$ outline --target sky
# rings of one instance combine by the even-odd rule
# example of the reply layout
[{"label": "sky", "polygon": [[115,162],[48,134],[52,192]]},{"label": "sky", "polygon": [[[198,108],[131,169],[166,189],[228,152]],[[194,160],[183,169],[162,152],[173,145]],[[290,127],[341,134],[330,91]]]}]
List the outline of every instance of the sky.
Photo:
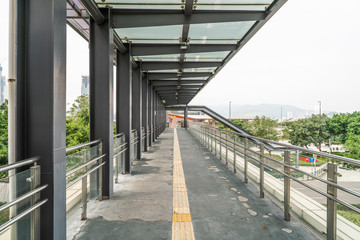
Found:
[{"label": "sky", "polygon": [[[227,105],[230,100],[235,105],[254,104],[277,104],[292,105],[305,109],[312,109],[321,101],[323,111],[351,112],[360,110],[359,92],[360,88],[360,17],[358,13],[360,6],[360,0],[348,0],[344,1],[332,0],[289,0],[233,58],[203,90],[194,98],[191,104],[212,105]],[[88,43],[68,26],[67,37],[67,103],[72,103],[81,92],[81,76],[89,73]],[[5,76],[7,72],[8,36],[8,0],[0,0],[0,62],[4,68]]]}]

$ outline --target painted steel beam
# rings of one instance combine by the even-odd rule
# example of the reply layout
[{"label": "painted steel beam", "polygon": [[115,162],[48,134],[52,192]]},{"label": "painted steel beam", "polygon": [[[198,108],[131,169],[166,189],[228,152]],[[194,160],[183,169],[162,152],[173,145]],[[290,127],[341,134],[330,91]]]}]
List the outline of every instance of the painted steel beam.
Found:
[{"label": "painted steel beam", "polygon": [[97,24],[100,24],[104,22],[105,18],[103,14],[102,14],[97,6],[93,0],[80,0],[82,4],[86,9]]},{"label": "painted steel beam", "polygon": [[219,67],[224,63],[222,62],[216,62],[212,61],[206,62],[182,62],[184,63],[178,62],[165,62],[161,61],[157,62],[149,61],[145,61],[147,62],[142,62],[142,71],[157,70],[180,69],[189,68],[202,68],[215,67]]},{"label": "painted steel beam", "polygon": [[149,80],[153,80],[168,79],[173,79],[171,78],[178,79],[179,77],[183,78],[187,78],[202,77],[210,77],[212,74],[212,72],[189,72],[181,73],[180,77],[179,75],[178,77],[178,73],[170,72],[154,73],[148,72]]},{"label": "painted steel beam", "polygon": [[[101,24],[97,24],[94,19],[90,19],[90,65],[89,69],[90,73],[90,141],[101,139],[102,141],[102,153],[106,155],[102,160],[105,164],[102,168],[102,195],[106,198],[110,198],[113,192],[113,108],[113,56],[114,52],[113,41],[113,31],[110,26],[110,22],[106,20]],[[96,191],[97,187],[92,185],[93,182],[98,182],[96,178],[90,179],[90,189]],[[110,14],[109,10],[102,9],[102,13],[106,16]]]},{"label": "painted steel beam", "polygon": [[235,44],[193,44],[189,45],[186,49],[181,49],[181,44],[132,44],[132,56],[145,56],[154,55],[175,54],[198,53],[208,52],[231,51],[236,50],[238,46]]},{"label": "painted steel beam", "polygon": [[193,10],[191,16],[184,14],[184,11],[180,10],[158,10],[136,9],[111,9],[113,28],[132,28],[141,27],[160,26],[179,25],[190,24],[213,23],[229,22],[248,21],[260,21],[265,19],[267,15],[267,11],[241,10]]},{"label": "painted steel beam", "polygon": [[152,81],[153,86],[166,86],[189,85],[202,85],[207,81],[205,80],[184,80],[180,81],[174,80],[175,81],[169,80],[158,80],[156,81]]},{"label": "painted steel beam", "polygon": [[123,54],[117,51],[116,90],[117,94],[116,95],[117,100],[116,103],[116,129],[117,133],[124,133],[126,145],[124,165],[125,173],[131,173],[131,153],[133,149],[131,133],[132,129],[132,72],[133,70],[131,62],[131,48],[129,51]]},{"label": "painted steel beam", "polygon": [[[16,26],[16,44],[15,48],[16,56],[16,100],[16,143],[15,147],[16,161],[38,156],[40,157],[39,163],[41,174],[41,185],[48,185],[41,193],[41,200],[47,199],[48,201],[38,209],[33,212],[33,216],[40,221],[40,226],[36,227],[30,231],[30,226],[23,219],[17,222],[12,234],[15,239],[30,239],[30,232],[35,233],[35,239],[66,239],[66,123],[66,1],[53,1],[33,0],[31,1],[11,1],[16,7],[14,17],[14,22]],[[17,179],[13,197],[19,197],[21,190],[33,184]],[[29,214],[25,219],[33,219]]]},{"label": "painted steel beam", "polygon": [[137,139],[138,143],[134,146],[136,146],[136,148],[135,152],[137,153],[137,158],[135,159],[141,159],[141,147],[142,143],[141,138],[142,140],[142,134],[141,130],[142,126],[142,83],[141,70],[139,69],[133,69],[133,74],[132,95],[132,128],[137,131],[138,141]]}]

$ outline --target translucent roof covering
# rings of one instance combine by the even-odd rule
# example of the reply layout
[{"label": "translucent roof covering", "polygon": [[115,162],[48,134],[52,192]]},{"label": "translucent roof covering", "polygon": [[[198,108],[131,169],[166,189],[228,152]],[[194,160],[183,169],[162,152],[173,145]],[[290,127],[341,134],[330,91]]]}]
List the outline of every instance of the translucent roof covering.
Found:
[{"label": "translucent roof covering", "polygon": [[[205,84],[213,78],[217,73],[233,56],[287,0],[94,0],[98,8],[111,8],[111,23],[116,35],[126,48],[132,47],[133,58],[135,62],[142,62],[142,71],[153,75],[150,81],[157,81],[155,88],[168,105],[177,104],[187,104]],[[67,0],[68,24],[86,39],[89,39],[89,17],[92,13],[87,12],[79,0]],[[186,97],[179,97],[183,87],[191,87],[191,94],[187,93]],[[184,80],[197,80],[197,83],[185,83]],[[172,92],[161,95],[168,88]],[[167,80],[178,80],[178,86],[173,82]],[[150,67],[144,63],[153,64]],[[162,83],[158,81],[168,81]]]}]

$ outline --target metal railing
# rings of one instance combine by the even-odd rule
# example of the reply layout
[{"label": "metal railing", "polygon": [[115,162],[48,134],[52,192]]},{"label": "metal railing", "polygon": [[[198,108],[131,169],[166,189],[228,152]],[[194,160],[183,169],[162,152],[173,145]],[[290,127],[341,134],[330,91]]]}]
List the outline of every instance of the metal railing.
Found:
[{"label": "metal railing", "polygon": [[142,148],[141,151],[144,151],[145,149],[145,144],[146,134],[145,129],[143,126],[141,129],[141,143],[142,141],[141,148]]},{"label": "metal railing", "polygon": [[118,183],[118,177],[119,173],[125,174],[125,152],[127,149],[126,145],[127,145],[124,133],[120,133],[115,135],[114,136],[113,156],[114,160],[114,169],[115,183]]},{"label": "metal railing", "polygon": [[[284,214],[284,219],[290,221],[291,200],[290,195],[293,190],[290,186],[290,179],[321,195],[327,198],[326,211],[326,231],[327,239],[337,239],[337,202],[360,215],[360,209],[339,198],[337,192],[338,189],[360,199],[360,193],[354,190],[339,184],[337,180],[338,174],[338,165],[345,163],[360,166],[360,161],[323,152],[321,152],[287,144],[251,136],[241,134],[226,130],[212,127],[206,124],[193,123],[190,130],[201,143],[216,155],[225,160],[225,164],[232,163],[232,168],[235,174],[238,170],[243,173],[244,181],[247,184],[249,177],[259,186],[261,199],[265,196],[265,176],[271,181],[282,182],[272,178],[271,173],[275,172],[283,176],[283,199],[279,199],[283,202]],[[327,180],[319,176],[315,171],[310,173],[293,166],[291,159],[291,152],[300,151],[307,154],[314,154],[316,164],[317,155],[326,158],[326,168],[323,168],[323,172],[327,175]],[[326,184],[326,192],[296,177],[296,173],[300,173],[309,178],[314,179],[322,183]],[[265,144],[270,144],[274,147],[273,151],[283,152],[276,159],[270,153],[265,155]],[[354,225],[356,229],[356,234],[360,234],[359,228]],[[316,229],[321,232],[323,229]],[[348,224],[352,224],[345,220]]]},{"label": "metal railing", "polygon": [[[66,153],[74,152],[66,156],[66,185],[67,193],[71,188],[72,197],[67,198],[67,213],[72,208],[77,205],[80,200],[81,203],[81,220],[85,220],[87,215],[87,207],[88,197],[93,198],[97,198],[98,200],[102,200],[102,167],[106,162],[102,161],[106,154],[102,154],[102,141],[98,140],[67,148]],[[80,182],[81,180],[81,184],[77,184]]]},{"label": "metal railing", "polygon": [[131,154],[130,158],[132,159],[130,160],[135,160],[137,157],[137,149],[139,142],[139,138],[138,133],[136,129],[133,129],[131,133],[131,140],[132,150],[130,154]]},{"label": "metal railing", "polygon": [[[10,194],[10,198],[8,202],[0,206],[0,212],[2,216],[6,216],[6,222],[4,218],[0,219],[5,222],[0,225],[0,237],[4,232],[4,231],[10,227],[17,227],[13,225],[23,221],[22,226],[26,225],[29,226],[21,230],[21,236],[19,236],[15,229],[11,230],[10,234],[12,238],[40,239],[40,207],[46,203],[48,199],[40,200],[40,192],[44,190],[48,185],[41,185],[40,169],[40,165],[36,165],[40,157],[35,157],[29,159],[6,165],[0,167],[0,174],[9,170],[8,182]],[[30,169],[19,172],[15,174],[15,170],[21,167],[27,166],[32,165]],[[30,218],[26,220],[26,218],[30,213]],[[27,229],[30,229],[27,233]]]}]

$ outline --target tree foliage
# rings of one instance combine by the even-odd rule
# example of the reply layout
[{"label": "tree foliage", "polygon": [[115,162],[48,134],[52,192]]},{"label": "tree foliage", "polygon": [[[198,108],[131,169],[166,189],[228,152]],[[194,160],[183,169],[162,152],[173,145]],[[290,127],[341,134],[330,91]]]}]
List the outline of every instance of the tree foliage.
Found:
[{"label": "tree foliage", "polygon": [[309,118],[299,120],[290,125],[287,130],[289,134],[290,143],[296,145],[308,148],[311,144],[315,145],[321,152],[321,145],[329,140],[330,134],[328,128],[328,117],[324,114],[320,115],[313,115]]},{"label": "tree foliage", "polygon": [[5,101],[0,107],[0,165],[4,165],[8,163],[8,102],[6,99]]},{"label": "tree foliage", "polygon": [[260,117],[256,116],[254,120],[249,123],[248,126],[247,130],[255,136],[257,137],[275,141],[279,140],[279,134],[276,128],[278,125],[277,121],[264,116]]},{"label": "tree foliage", "polygon": [[[278,124],[276,120],[273,120],[264,116],[260,117],[257,116],[253,121],[243,120],[232,120],[231,122],[241,128],[257,137],[263,138],[271,140],[278,140],[279,138],[278,132],[277,132],[276,128]],[[231,130],[225,126],[221,124],[219,127],[223,129],[226,129]]]},{"label": "tree foliage", "polygon": [[332,142],[336,143],[340,143],[344,144],[347,140],[348,139],[350,134],[353,134],[360,135],[360,112],[354,112],[352,113],[347,113],[335,114],[332,118],[328,120],[328,128],[330,133],[332,137],[331,138]]},{"label": "tree foliage", "polygon": [[80,95],[75,101],[71,108],[68,112],[66,119],[66,147],[74,146],[79,144],[84,143],[89,141],[89,99],[87,95]]}]

